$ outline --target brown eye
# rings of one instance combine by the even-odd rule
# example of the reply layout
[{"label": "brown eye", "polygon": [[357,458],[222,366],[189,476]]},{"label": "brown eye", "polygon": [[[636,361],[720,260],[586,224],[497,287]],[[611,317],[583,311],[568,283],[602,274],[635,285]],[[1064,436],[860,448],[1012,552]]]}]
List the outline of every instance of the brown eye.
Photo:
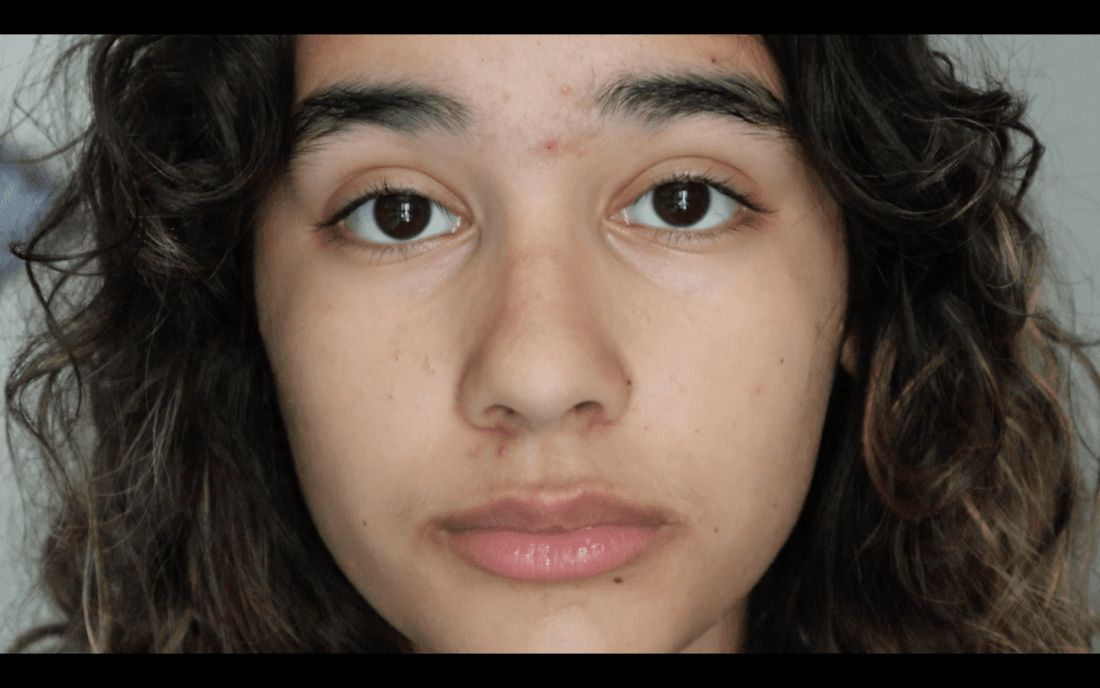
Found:
[{"label": "brown eye", "polygon": [[421,196],[403,195],[384,196],[375,200],[373,213],[375,221],[380,229],[388,236],[395,239],[413,239],[426,228],[431,217],[432,211],[430,202]]},{"label": "brown eye", "polygon": [[736,214],[738,202],[703,182],[687,180],[679,180],[658,185],[642,196],[624,211],[627,221],[631,224],[638,224],[671,229],[688,229],[705,230],[728,222]]},{"label": "brown eye", "polygon": [[350,231],[369,241],[383,244],[404,242],[425,235],[445,234],[456,231],[458,218],[438,204],[423,196],[414,194],[400,193],[378,196],[364,203],[346,218],[345,223]]},{"label": "brown eye", "polygon": [[668,184],[664,184],[654,189],[652,204],[655,212],[661,219],[669,224],[680,227],[686,227],[694,224],[702,218],[710,207],[710,191],[708,187],[698,182],[675,182]]}]

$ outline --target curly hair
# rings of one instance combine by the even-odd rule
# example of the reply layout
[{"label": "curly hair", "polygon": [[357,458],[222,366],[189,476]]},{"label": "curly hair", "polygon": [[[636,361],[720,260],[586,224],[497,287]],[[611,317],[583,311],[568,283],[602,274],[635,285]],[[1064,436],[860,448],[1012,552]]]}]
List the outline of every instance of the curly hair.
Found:
[{"label": "curly hair", "polygon": [[[263,201],[285,171],[293,138],[295,40],[291,37],[109,37],[78,38],[54,63],[49,84],[86,58],[92,123],[53,155],[75,151],[75,165],[51,210],[26,242],[14,242],[45,319],[16,355],[5,390],[7,421],[32,434],[36,448],[23,458],[7,440],[25,492],[34,466],[52,502],[39,580],[64,621],[25,632],[11,649],[20,652],[51,636],[60,651],[166,652],[409,651],[411,646],[349,583],[320,539],[301,496],[257,318],[253,282],[254,227]],[[1100,626],[1087,601],[1100,491],[1091,491],[1080,463],[1069,370],[1076,359],[1099,390],[1100,376],[1084,352],[1099,343],[1077,338],[1039,302],[1051,261],[1026,195],[1044,149],[1024,120],[1027,102],[989,74],[980,89],[965,84],[949,58],[920,36],[767,36],[762,39],[782,78],[794,138],[841,208],[851,269],[845,330],[859,334],[858,370],[835,378],[811,489],[793,533],[750,596],[747,652],[1087,652]],[[69,305],[57,297],[74,276],[81,278]],[[56,272],[45,294],[33,266]],[[92,429],[90,442],[73,440],[80,424]]]}]

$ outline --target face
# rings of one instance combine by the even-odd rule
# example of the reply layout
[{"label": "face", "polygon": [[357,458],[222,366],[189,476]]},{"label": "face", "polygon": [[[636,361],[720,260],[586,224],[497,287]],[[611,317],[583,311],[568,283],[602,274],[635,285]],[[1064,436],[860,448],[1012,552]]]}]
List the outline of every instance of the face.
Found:
[{"label": "face", "polygon": [[[298,103],[337,84],[410,85],[439,92],[462,105],[462,126],[396,126],[397,119],[358,122],[308,147],[269,198],[257,230],[255,284],[262,338],[270,356],[300,484],[318,530],[345,575],[378,612],[423,651],[729,651],[741,646],[748,595],[788,538],[808,492],[837,364],[854,369],[854,343],[843,336],[847,267],[838,211],[788,140],[777,132],[708,111],[653,121],[597,108],[596,97],[615,78],[679,73],[750,78],[781,94],[780,78],[764,51],[752,39],[721,37],[435,37],[303,37],[296,64]],[[367,192],[376,196],[327,229],[318,229]]]}]

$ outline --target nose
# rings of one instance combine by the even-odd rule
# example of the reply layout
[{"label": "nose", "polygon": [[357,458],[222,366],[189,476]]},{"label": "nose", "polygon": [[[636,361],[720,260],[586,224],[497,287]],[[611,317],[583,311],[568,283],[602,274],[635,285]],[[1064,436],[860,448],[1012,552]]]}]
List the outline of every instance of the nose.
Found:
[{"label": "nose", "polygon": [[584,432],[594,426],[615,423],[627,407],[632,382],[612,327],[611,292],[587,247],[558,240],[551,246],[503,249],[505,260],[489,260],[477,293],[486,305],[471,322],[473,343],[461,380],[458,404],[468,423],[476,427],[518,433]]}]

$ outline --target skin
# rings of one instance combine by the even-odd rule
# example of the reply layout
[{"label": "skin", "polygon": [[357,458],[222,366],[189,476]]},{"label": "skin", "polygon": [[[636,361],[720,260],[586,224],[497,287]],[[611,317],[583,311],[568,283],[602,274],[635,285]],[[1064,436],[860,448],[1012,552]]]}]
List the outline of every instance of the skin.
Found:
[{"label": "skin", "polygon": [[[778,73],[753,39],[721,37],[493,37],[322,37],[301,39],[297,59],[297,98],[344,77],[402,78],[441,87],[470,103],[475,135],[466,138],[437,131],[412,139],[379,128],[361,127],[304,159],[271,195],[257,231],[256,290],[261,333],[272,364],[301,487],[319,532],[350,581],[385,618],[423,651],[736,651],[742,643],[747,597],[789,536],[807,496],[836,367],[854,371],[855,342],[842,331],[848,269],[839,213],[790,142],[720,118],[696,117],[658,130],[592,117],[582,103],[596,85],[624,70],[661,71],[677,67],[755,75],[780,94]],[[427,525],[434,519],[524,491],[565,496],[584,486],[671,511],[678,518],[674,537],[651,554],[608,574],[567,582],[519,582],[482,572],[443,547]],[[314,229],[382,173],[391,183],[414,184],[464,218],[460,230],[413,254],[377,256],[327,241]],[[673,171],[720,171],[772,212],[751,222],[754,211],[737,209],[732,231],[708,242],[670,246],[645,228],[624,223],[617,214]]]}]

